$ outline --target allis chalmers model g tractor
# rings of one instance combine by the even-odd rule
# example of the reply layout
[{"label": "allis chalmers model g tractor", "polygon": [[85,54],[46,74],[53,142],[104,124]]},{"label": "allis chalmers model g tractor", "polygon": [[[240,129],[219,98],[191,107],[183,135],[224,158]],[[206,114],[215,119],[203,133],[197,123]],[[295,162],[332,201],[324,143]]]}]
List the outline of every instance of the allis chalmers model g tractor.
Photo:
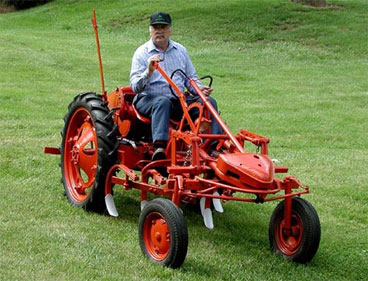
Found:
[{"label": "allis chalmers model g tractor", "polygon": [[[138,189],[141,194],[141,213],[139,219],[139,239],[141,248],[144,254],[157,263],[174,268],[180,267],[185,260],[188,244],[188,231],[186,221],[180,208],[183,203],[199,206],[206,227],[213,229],[212,210],[223,212],[222,203],[231,200],[258,203],[282,199],[273,212],[269,225],[269,240],[272,251],[282,255],[288,260],[300,263],[308,263],[318,251],[320,236],[320,225],[317,213],[311,204],[299,197],[310,190],[291,175],[280,180],[275,177],[275,173],[287,173],[288,167],[275,166],[268,154],[269,139],[246,130],[242,130],[236,135],[232,133],[197,85],[195,80],[188,78],[182,70],[177,70],[169,77],[157,63],[156,68],[172,87],[173,93],[179,98],[183,113],[182,120],[171,123],[170,138],[166,151],[167,159],[152,161],[153,148],[150,125],[150,120],[140,115],[132,103],[135,94],[129,86],[119,88],[107,95],[105,91],[96,20],[94,12],[93,22],[96,38],[102,85],[102,96],[89,92],[77,95],[69,105],[62,131],[62,142],[60,148],[45,147],[45,153],[61,154],[61,164],[62,180],[68,200],[74,205],[98,212],[106,210],[112,216],[118,216],[113,197],[112,189],[120,184],[125,190]],[[172,79],[173,75],[184,75],[203,102],[186,105],[185,94],[174,83]],[[211,134],[209,127],[210,113],[223,129],[224,134],[219,135]],[[222,152],[217,158],[208,154],[210,144],[217,140],[217,149]],[[258,153],[247,153],[244,148],[244,142],[249,142],[261,149]],[[148,193],[167,197],[148,201]],[[197,111],[197,116],[194,121],[191,116],[192,109]]]}]

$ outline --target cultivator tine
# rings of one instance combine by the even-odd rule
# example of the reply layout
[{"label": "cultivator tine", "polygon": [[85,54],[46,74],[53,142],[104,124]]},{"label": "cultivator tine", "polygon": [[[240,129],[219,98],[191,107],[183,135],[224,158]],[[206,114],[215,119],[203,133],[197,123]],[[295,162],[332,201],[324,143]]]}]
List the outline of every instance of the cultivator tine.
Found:
[{"label": "cultivator tine", "polygon": [[[214,207],[217,212],[222,213],[224,212],[221,202],[221,200],[217,198],[213,198],[213,203]],[[216,196],[220,196],[218,192],[214,192],[213,195]]]},{"label": "cultivator tine", "polygon": [[203,217],[205,226],[210,229],[213,229],[214,227],[212,214],[212,210],[209,208],[205,208],[206,200],[205,196],[200,199],[200,205],[201,213]]},{"label": "cultivator tine", "polygon": [[142,200],[140,204],[141,210],[142,211],[146,205],[147,204],[147,200]]},{"label": "cultivator tine", "polygon": [[105,201],[106,205],[109,215],[114,217],[118,217],[118,213],[116,209],[113,197],[111,194],[107,194],[105,197]]}]

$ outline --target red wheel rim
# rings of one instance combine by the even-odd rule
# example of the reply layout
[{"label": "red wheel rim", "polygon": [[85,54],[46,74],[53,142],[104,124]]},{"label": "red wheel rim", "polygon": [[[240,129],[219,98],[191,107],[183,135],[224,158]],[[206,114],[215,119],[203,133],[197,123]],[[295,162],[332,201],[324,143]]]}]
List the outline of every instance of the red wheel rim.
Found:
[{"label": "red wheel rim", "polygon": [[170,231],[167,223],[164,217],[159,213],[155,212],[149,214],[146,218],[144,224],[143,233],[144,243],[148,254],[155,260],[160,261],[164,260],[167,256],[170,250],[171,241],[170,240]]},{"label": "red wheel rim", "polygon": [[69,193],[76,202],[83,202],[87,197],[90,189],[94,182],[96,173],[98,157],[97,137],[91,115],[86,108],[78,108],[73,114],[69,121],[65,136],[64,151],[64,176]]},{"label": "red wheel rim", "polygon": [[281,220],[277,225],[275,233],[275,240],[278,247],[283,254],[288,255],[292,255],[296,253],[300,248],[303,235],[303,225],[301,220],[298,215],[293,214],[291,217],[291,228],[286,230],[285,225],[285,221]]}]

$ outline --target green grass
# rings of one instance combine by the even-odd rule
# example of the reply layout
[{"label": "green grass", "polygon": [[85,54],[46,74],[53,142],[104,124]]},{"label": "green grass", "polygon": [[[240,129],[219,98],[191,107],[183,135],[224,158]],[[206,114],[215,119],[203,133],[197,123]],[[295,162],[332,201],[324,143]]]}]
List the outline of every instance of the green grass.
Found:
[{"label": "green grass", "polygon": [[[25,11],[0,15],[0,280],[368,280],[368,179],[367,175],[368,149],[368,16],[368,4],[365,0],[328,1],[334,5],[321,9],[306,7],[284,0],[232,1],[71,1],[57,1]],[[128,84],[131,57],[136,47],[148,39],[148,15],[157,10],[170,11],[174,22],[173,38],[187,47],[199,75],[211,74],[214,78],[215,95],[223,117],[234,132],[244,128],[271,138],[270,154],[305,184],[310,186],[311,194],[303,197],[314,205],[320,216],[322,231],[320,248],[312,262],[304,266],[287,262],[269,251],[268,236],[268,223],[276,202],[259,205],[231,202],[224,204],[225,213],[214,215],[215,230],[205,229],[200,215],[185,209],[184,213],[189,227],[189,249],[185,264],[178,270],[159,267],[143,257],[138,242],[139,192],[116,189],[116,202],[120,217],[115,219],[74,208],[65,199],[60,181],[59,157],[43,154],[43,146],[58,146],[61,141],[60,132],[68,105],[76,94],[85,91],[101,91],[93,30],[90,21],[93,7],[97,10],[107,90]]]}]

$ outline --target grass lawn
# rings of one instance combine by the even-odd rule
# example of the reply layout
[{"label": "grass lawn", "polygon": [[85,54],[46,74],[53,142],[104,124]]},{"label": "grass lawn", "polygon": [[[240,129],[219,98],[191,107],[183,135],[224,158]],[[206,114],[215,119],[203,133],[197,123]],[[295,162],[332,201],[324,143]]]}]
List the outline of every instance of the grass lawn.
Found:
[{"label": "grass lawn", "polygon": [[[368,4],[366,0],[330,0],[330,7],[319,9],[306,7],[287,0],[171,1],[56,0],[48,4],[24,11],[0,14],[0,280],[286,280],[368,280],[368,56]],[[270,155],[289,168],[289,172],[310,187],[311,194],[304,196],[318,210],[322,231],[320,248],[313,260],[305,266],[290,263],[270,252],[268,238],[268,222],[277,202],[260,205],[231,202],[224,204],[225,213],[214,215],[215,230],[205,229],[200,214],[184,209],[189,231],[189,248],[186,260],[181,268],[176,270],[161,267],[148,261],[141,252],[138,241],[139,192],[115,189],[115,201],[120,215],[118,219],[83,211],[71,206],[64,197],[58,156],[43,155],[43,146],[58,146],[61,142],[60,132],[68,105],[76,94],[86,91],[101,91],[93,29],[90,21],[93,7],[97,12],[107,90],[128,84],[131,58],[136,47],[148,40],[148,16],[156,10],[170,11],[173,19],[173,38],[186,46],[199,75],[211,74],[214,78],[214,92],[224,119],[235,134],[241,127],[271,138]]]}]

